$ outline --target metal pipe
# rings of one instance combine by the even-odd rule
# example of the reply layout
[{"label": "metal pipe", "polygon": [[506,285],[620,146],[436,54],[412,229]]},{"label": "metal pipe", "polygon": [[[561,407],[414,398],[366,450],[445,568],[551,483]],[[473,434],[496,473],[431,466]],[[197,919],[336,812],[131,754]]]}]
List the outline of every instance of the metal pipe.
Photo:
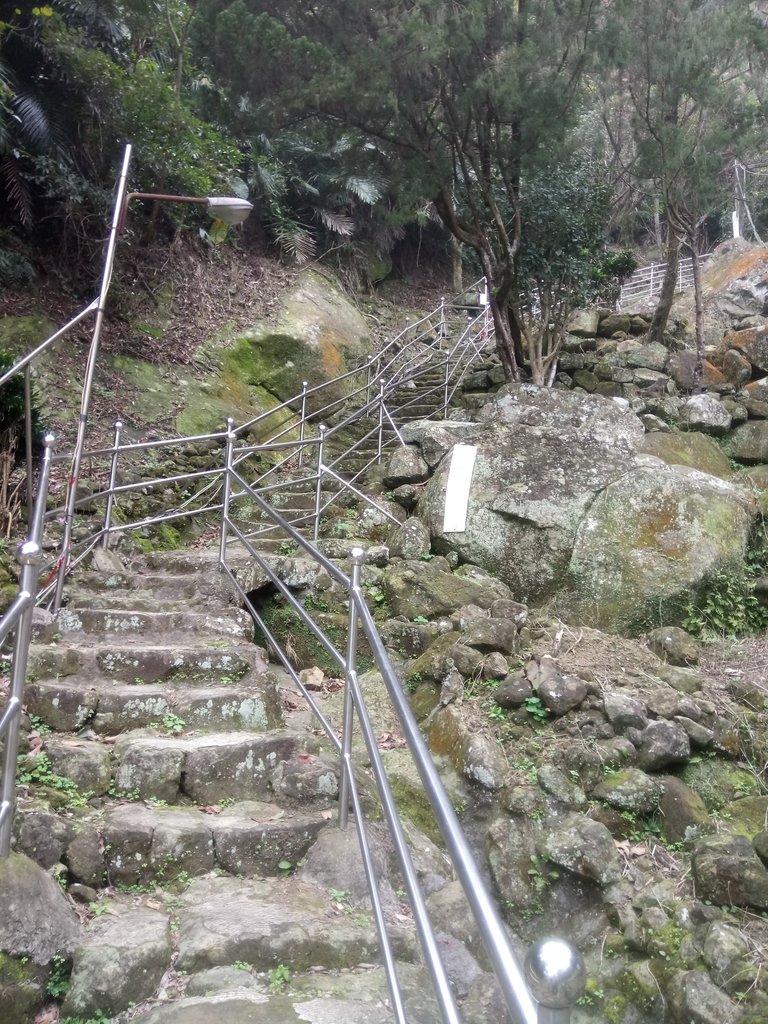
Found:
[{"label": "metal pipe", "polygon": [[[374,731],[366,710],[356,673],[350,673],[350,684],[355,707],[371,765],[377,782],[383,810],[402,871],[427,967],[430,974],[443,1021],[449,1024],[461,1024],[461,1020],[442,961],[423,896],[413,864],[395,803],[388,781]],[[361,587],[358,574],[357,584],[350,581],[350,603],[356,605],[359,613],[363,607],[370,616]],[[361,549],[354,549],[352,553],[354,570],[354,563],[362,559],[363,553]]]},{"label": "metal pipe", "polygon": [[384,381],[380,382],[379,394],[378,419],[377,464],[381,459],[383,440],[384,408],[384,396],[385,386]]},{"label": "metal pipe", "polygon": [[537,1024],[537,1011],[520,967],[507,939],[505,926],[494,902],[490,897],[454,810],[449,801],[418,725],[402,688],[395,675],[372,616],[362,596],[354,594],[362,626],[400,722],[405,740],[411,751],[425,790],[476,922],[508,1005],[514,1011],[521,1024]]},{"label": "metal pipe", "polygon": [[231,494],[231,484],[233,460],[233,448],[237,437],[233,430],[234,420],[230,416],[227,420],[227,434],[223,488],[222,511],[219,550],[219,564],[220,568],[224,566],[225,562],[227,539],[227,532]]},{"label": "metal pipe", "polygon": [[303,380],[302,393],[301,415],[300,426],[300,442],[301,446],[299,450],[298,463],[298,467],[301,468],[303,464],[303,446],[305,435],[306,414],[307,400],[307,392],[308,382]]},{"label": "metal pipe", "polygon": [[[346,831],[348,823],[350,792],[350,784],[353,776],[352,753],[352,739],[354,706],[352,695],[352,679],[356,674],[358,620],[354,602],[350,600],[349,605],[345,684],[342,721],[341,777],[339,797],[339,827]],[[351,553],[351,587],[360,589],[361,572],[365,554],[361,548],[354,548]]]},{"label": "metal pipe", "polygon": [[130,162],[132,146],[126,145],[121,172],[118,179],[110,232],[106,252],[93,332],[86,370],[77,435],[69,478],[59,570],[53,605],[54,613],[60,609],[65,577],[68,569],[77,487],[86,435],[91,394],[108,293],[111,281],[119,225],[124,203],[128,170]]},{"label": "metal pipe", "polygon": [[115,489],[117,477],[117,471],[120,439],[123,423],[118,418],[114,425],[114,432],[113,453],[110,468],[109,488],[103,529],[104,533],[102,540],[102,548],[107,549],[109,542],[109,534],[111,527],[112,515],[115,499]]},{"label": "metal pipe", "polygon": [[33,486],[33,463],[32,434],[32,401],[30,371],[29,363],[24,369],[25,417],[25,443],[26,465],[27,517],[28,529],[31,525],[34,505]]},{"label": "metal pipe", "polygon": [[35,360],[42,353],[98,307],[98,299],[94,299],[91,303],[82,310],[71,320],[15,364],[0,377],[0,388],[4,385],[8,380]]},{"label": "metal pipe", "polygon": [[315,503],[315,511],[313,533],[313,540],[317,542],[319,534],[319,526],[320,510],[322,495],[322,486],[324,467],[323,461],[324,453],[325,436],[326,428],[322,423],[319,427],[319,433],[317,463],[317,477]]},{"label": "metal pipe", "polygon": [[44,441],[45,451],[37,498],[33,511],[28,538],[18,549],[17,558],[22,568],[18,601],[14,614],[18,614],[9,692],[9,709],[5,716],[2,782],[0,786],[0,857],[7,857],[10,851],[11,828],[15,798],[16,765],[18,757],[20,721],[27,667],[28,654],[32,631],[32,618],[42,555],[43,518],[47,497],[50,469],[50,457],[53,435],[46,435]]}]

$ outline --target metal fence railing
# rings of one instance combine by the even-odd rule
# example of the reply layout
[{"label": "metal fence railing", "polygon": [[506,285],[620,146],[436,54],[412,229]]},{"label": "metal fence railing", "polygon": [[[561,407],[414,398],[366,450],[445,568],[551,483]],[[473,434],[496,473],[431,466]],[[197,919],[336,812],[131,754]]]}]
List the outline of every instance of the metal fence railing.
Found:
[{"label": "metal fence railing", "polygon": [[[653,263],[637,269],[621,287],[618,308],[623,309],[632,302],[652,297],[660,293],[666,273],[667,263]],[[677,280],[677,291],[679,292],[693,286],[693,276],[692,257],[680,258],[678,269]],[[701,254],[698,261],[703,265],[708,259],[710,254]]]},{"label": "metal fence railing", "polygon": [[[575,949],[555,938],[536,943],[521,966],[510,945],[506,928],[451,805],[367,605],[361,585],[363,552],[354,548],[349,576],[316,546],[322,514],[343,493],[376,505],[356,483],[369,465],[380,460],[387,445],[401,443],[399,425],[418,416],[426,397],[443,417],[470,367],[484,357],[494,334],[487,304],[467,321],[458,322],[449,303],[441,302],[431,313],[409,325],[361,367],[311,389],[305,384],[293,398],[237,427],[230,419],[226,430],[200,436],[123,444],[121,422],[116,423],[113,445],[88,451],[81,445],[77,456],[93,467],[94,491],[81,499],[71,481],[64,507],[45,512],[51,465],[72,459],[70,454],[52,455],[48,438],[28,540],[20,549],[22,568],[19,596],[0,620],[0,642],[15,633],[8,701],[0,721],[3,750],[0,814],[0,856],[9,854],[20,719],[33,607],[38,591],[59,610],[68,574],[99,544],[106,545],[120,533],[184,519],[220,520],[219,564],[311,707],[339,755],[340,769],[339,827],[356,827],[390,991],[393,1017],[400,1024],[407,1019],[367,838],[352,743],[353,729],[360,729],[381,808],[405,881],[424,958],[444,1023],[460,1024],[461,1016],[450,986],[384,768],[357,673],[358,643],[364,638],[372,651],[443,839],[511,1013],[517,1024],[566,1024],[584,981],[583,963]],[[249,600],[229,564],[233,545],[246,550],[338,665],[346,683],[340,739],[300,679],[290,659]],[[347,595],[349,610],[346,647],[340,651],[285,585],[258,542],[278,530],[308,557],[316,561]],[[149,453],[173,456],[202,446],[211,452],[207,463],[194,471],[157,476],[142,460]],[[275,495],[308,488],[314,499],[312,507],[289,522],[274,508]],[[64,516],[64,528],[58,552],[46,566],[41,557],[42,528],[52,531]],[[137,519],[130,514],[129,498],[161,490],[154,514]],[[242,528],[236,512],[239,502],[255,506],[262,520],[256,530]],[[86,502],[93,529],[73,542],[73,521]],[[338,491],[328,497],[324,485],[332,482]],[[406,390],[420,384],[412,398]],[[393,398],[401,398],[395,415]]]}]

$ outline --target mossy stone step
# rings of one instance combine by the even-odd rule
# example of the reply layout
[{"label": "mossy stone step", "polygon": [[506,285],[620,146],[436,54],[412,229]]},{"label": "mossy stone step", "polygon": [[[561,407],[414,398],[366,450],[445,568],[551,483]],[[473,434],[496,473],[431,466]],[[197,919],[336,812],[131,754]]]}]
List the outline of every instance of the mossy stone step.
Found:
[{"label": "mossy stone step", "polygon": [[28,685],[25,700],[28,712],[50,729],[61,732],[74,732],[87,728],[100,735],[113,736],[132,729],[152,727],[182,732],[241,731],[256,731],[273,729],[283,725],[280,706],[273,675],[265,672],[247,686],[236,684],[227,686],[171,685],[140,685],[90,677],[72,677],[62,680],[37,681]]},{"label": "mossy stone step", "polygon": [[[188,631],[194,635],[214,637],[221,636],[245,640],[251,639],[253,634],[252,621],[247,613],[235,608],[222,609],[212,613],[189,611],[139,611],[125,607],[121,611],[96,607],[87,608],[82,606],[75,608],[69,606],[62,608],[58,616],[57,625],[59,633],[70,639],[80,634],[98,634],[103,637],[118,635],[140,636]],[[94,596],[94,604],[99,596]]]},{"label": "mossy stone step", "polygon": [[244,801],[227,807],[214,806],[206,812],[188,807],[148,807],[142,804],[125,804],[109,809],[104,822],[103,833],[109,877],[113,885],[144,885],[150,880],[169,881],[182,876],[199,876],[216,870],[241,877],[283,875],[302,859],[321,831],[336,814],[319,811],[287,812],[276,804],[254,801]]},{"label": "mossy stone step", "polygon": [[243,880],[224,878],[202,879],[193,883],[182,898],[183,904],[179,912],[178,969],[189,972],[240,962],[250,963],[256,970],[268,970],[282,963],[289,963],[295,971],[317,966],[344,967],[374,960],[378,954],[378,943],[373,923],[367,915],[348,914],[338,908],[332,896],[313,884],[294,877],[281,879]]},{"label": "mossy stone step", "polygon": [[192,645],[188,635],[181,633],[176,643],[171,636],[164,637],[165,644],[134,643],[110,643],[89,647],[60,642],[48,646],[32,645],[29,657],[29,676],[31,681],[87,674],[130,682],[148,683],[173,680],[228,682],[242,680],[250,672],[265,672],[267,665],[261,651],[253,645],[238,647],[213,645],[209,642]]},{"label": "mossy stone step", "polygon": [[197,737],[167,737],[130,734],[120,737],[115,745],[114,783],[116,790],[129,793],[136,797],[175,803],[184,798],[201,805],[215,804],[225,800],[261,800],[272,794],[299,803],[316,801],[326,804],[335,800],[338,792],[338,760],[333,753],[324,756],[321,745],[313,737],[284,730],[272,730],[262,733],[220,733]]}]

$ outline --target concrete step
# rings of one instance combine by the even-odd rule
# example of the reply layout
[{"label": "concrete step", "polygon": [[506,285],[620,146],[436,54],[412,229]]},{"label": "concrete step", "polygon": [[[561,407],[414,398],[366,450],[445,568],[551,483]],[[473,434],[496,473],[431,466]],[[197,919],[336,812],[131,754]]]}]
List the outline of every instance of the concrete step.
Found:
[{"label": "concrete step", "polygon": [[70,677],[62,680],[47,680],[29,683],[25,693],[26,710],[47,728],[60,732],[76,732],[87,728],[98,735],[114,736],[136,728],[152,728],[189,733],[220,731],[225,729],[254,731],[278,728],[282,723],[282,713],[273,675],[265,671],[257,685],[198,686],[139,685],[102,679]]}]

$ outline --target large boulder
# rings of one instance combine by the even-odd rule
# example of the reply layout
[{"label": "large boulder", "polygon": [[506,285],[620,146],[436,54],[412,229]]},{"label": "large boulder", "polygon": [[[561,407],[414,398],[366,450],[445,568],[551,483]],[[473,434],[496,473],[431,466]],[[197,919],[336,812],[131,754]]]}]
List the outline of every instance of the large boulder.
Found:
[{"label": "large boulder", "polygon": [[[450,454],[437,461],[435,431],[421,427],[429,461],[438,465],[422,496],[418,511],[431,530],[434,549],[482,566],[507,583],[516,599],[537,604],[556,596],[561,612],[584,624],[618,629],[639,619],[647,604],[688,592],[712,572],[742,557],[755,509],[742,488],[711,475],[640,454],[646,435],[638,417],[609,398],[508,384],[479,412],[479,424],[454,424],[439,437],[445,454],[457,443],[473,444],[477,448],[464,532],[444,531],[445,495],[451,464]],[[420,443],[420,424],[410,424],[410,440]],[[709,464],[725,473],[723,461],[711,459]]]},{"label": "large boulder", "polygon": [[565,603],[579,619],[603,626],[630,625],[635,617],[650,605],[688,592],[720,568],[740,561],[746,547],[754,512],[753,504],[739,488],[705,473],[659,464],[636,467],[598,494],[579,524],[569,568],[573,583],[571,596]]}]

